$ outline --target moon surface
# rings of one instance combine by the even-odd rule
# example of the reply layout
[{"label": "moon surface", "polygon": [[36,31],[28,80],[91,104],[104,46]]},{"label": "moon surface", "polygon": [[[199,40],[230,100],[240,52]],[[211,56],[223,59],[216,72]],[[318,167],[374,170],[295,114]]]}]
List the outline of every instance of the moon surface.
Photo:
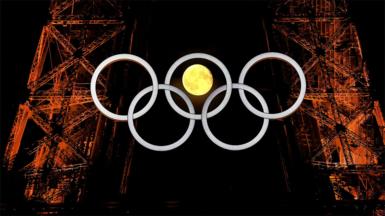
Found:
[{"label": "moon surface", "polygon": [[211,73],[209,69],[206,67],[200,64],[193,64],[186,69],[183,75],[182,80],[183,85],[187,92],[188,92],[193,95],[200,96],[206,94],[211,88],[213,84],[213,78]]}]

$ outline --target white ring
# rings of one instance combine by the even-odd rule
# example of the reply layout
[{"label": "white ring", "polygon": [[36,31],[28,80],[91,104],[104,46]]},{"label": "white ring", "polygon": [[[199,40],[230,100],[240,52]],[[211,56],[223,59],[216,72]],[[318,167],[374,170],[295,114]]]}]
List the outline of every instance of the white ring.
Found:
[{"label": "white ring", "polygon": [[290,64],[295,69],[299,76],[301,85],[300,89],[300,93],[297,99],[293,105],[289,108],[283,112],[270,114],[271,113],[262,112],[254,108],[250,103],[246,97],[243,89],[239,89],[240,98],[247,108],[254,114],[260,117],[267,119],[280,119],[286,117],[290,115],[298,109],[302,102],[304,98],[306,90],[306,82],[304,72],[295,60],[288,56],[280,53],[272,52],[268,52],[259,55],[251,59],[244,67],[241,72],[239,79],[239,84],[244,84],[244,80],[246,75],[251,67],[255,64],[263,60],[268,59],[277,59],[282,60]]},{"label": "white ring", "polygon": [[[203,106],[202,111],[202,125],[205,132],[209,139],[217,145],[225,149],[235,151],[239,150],[243,150],[251,147],[260,141],[266,132],[268,127],[269,119],[264,118],[262,126],[260,132],[250,141],[243,144],[237,145],[233,145],[225,143],[216,138],[209,128],[207,120],[207,111],[209,106],[211,102],[218,94],[226,89],[226,86],[221,86],[211,93],[206,100]],[[247,91],[254,95],[258,99],[262,106],[263,112],[268,112],[268,107],[266,102],[263,97],[258,91],[251,87],[243,84],[239,84],[235,83],[237,84],[232,84],[232,88],[242,89]]]},{"label": "white ring", "polygon": [[127,121],[128,117],[127,115],[119,115],[111,112],[104,107],[99,100],[96,91],[96,85],[97,79],[102,70],[109,65],[115,62],[120,61],[131,61],[139,64],[144,67],[149,74],[151,78],[152,82],[152,94],[150,99],[148,103],[139,111],[133,114],[135,119],[145,114],[154,104],[157,97],[158,91],[158,81],[155,73],[152,67],[143,59],[137,56],[130,54],[118,54],[110,57],[101,62],[95,70],[92,76],[90,89],[92,98],[96,106],[101,112],[102,114],[111,119],[118,121]]},{"label": "white ring", "polygon": [[[207,114],[207,118],[213,117],[219,113],[226,106],[229,101],[231,95],[232,89],[232,82],[230,74],[228,70],[224,64],[218,59],[213,56],[203,53],[193,53],[181,57],[171,66],[166,75],[165,84],[169,85],[173,74],[178,66],[186,61],[193,59],[205,59],[211,61],[219,67],[223,73],[226,81],[226,92],[225,96],[222,101],[215,109],[211,111]],[[202,119],[202,114],[194,114],[188,113],[180,108],[175,102],[171,96],[170,92],[166,90],[165,92],[167,101],[170,105],[177,113],[186,118],[198,120]]]},{"label": "white ring", "polygon": [[[191,135],[195,125],[195,119],[190,119],[188,128],[183,136],[178,140],[171,144],[160,146],[149,143],[140,137],[135,128],[133,121],[135,118],[133,115],[134,110],[136,105],[141,98],[152,90],[151,85],[141,91],[135,96],[130,105],[128,111],[128,124],[130,132],[137,142],[143,146],[149,149],[156,151],[168,151],[176,148],[183,144]],[[195,113],[193,104],[189,98],[184,92],[179,89],[175,87],[170,85],[160,84],[159,89],[169,90],[174,92],[181,96],[188,106],[189,112],[191,113]]]}]

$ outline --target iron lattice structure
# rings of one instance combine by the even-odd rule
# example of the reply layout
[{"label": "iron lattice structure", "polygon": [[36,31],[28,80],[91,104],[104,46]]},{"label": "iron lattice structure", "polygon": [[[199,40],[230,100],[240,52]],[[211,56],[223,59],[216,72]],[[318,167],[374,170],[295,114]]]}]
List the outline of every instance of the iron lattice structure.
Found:
[{"label": "iron lattice structure", "polygon": [[[28,86],[30,93],[28,100],[19,107],[6,148],[3,164],[9,171],[15,170],[24,172],[26,180],[25,194],[26,200],[38,200],[48,204],[63,204],[67,198],[71,197],[71,202],[79,202],[85,194],[85,183],[87,176],[87,171],[95,158],[105,125],[104,119],[94,105],[89,90],[89,82],[97,64],[115,52],[120,52],[122,42],[127,25],[124,21],[121,2],[112,0],[92,0],[88,1],[72,0],[53,0],[49,9],[51,17],[47,24],[43,26],[29,75]],[[98,93],[101,101],[111,105],[106,95],[106,89],[107,71],[99,79]]]},{"label": "iron lattice structure", "polygon": [[[53,0],[50,8],[51,20],[43,27],[29,76],[28,87],[30,94],[27,102],[21,104],[14,122],[4,156],[3,165],[10,171],[14,170],[24,172],[26,180],[25,197],[29,200],[40,200],[48,204],[63,204],[67,198],[71,197],[73,202],[79,202],[85,194],[87,172],[98,154],[100,142],[112,139],[102,139],[106,123],[94,105],[89,90],[89,82],[96,65],[119,49],[123,38],[129,38],[128,52],[131,52],[135,25],[129,26],[125,21],[121,1],[107,0]],[[345,1],[286,0],[277,2],[273,26],[281,49],[300,62],[306,75],[308,88],[304,103],[291,119],[296,131],[295,136],[304,157],[317,169],[328,177],[333,189],[336,200],[353,199],[369,200],[385,200],[385,172],[384,159],[385,123],[378,101],[373,101],[369,89],[369,77],[363,58],[357,31],[349,19]],[[132,151],[127,151],[121,182],[120,193],[126,193]],[[107,105],[110,100],[107,96],[107,87],[108,73],[99,76],[99,99]],[[297,98],[298,78],[287,73],[287,80],[291,81],[293,101]],[[110,109],[117,108],[111,103]]]},{"label": "iron lattice structure", "polygon": [[[304,102],[291,120],[296,132],[295,137],[304,159],[310,162],[317,171],[327,176],[333,188],[334,195],[336,200],[385,200],[385,164],[384,159],[385,125],[379,102],[373,100],[370,94],[370,84],[367,68],[363,59],[361,47],[356,28],[349,18],[347,3],[342,0],[287,0],[283,1],[277,1],[273,11],[274,15],[273,28],[279,48],[283,50],[300,62],[307,78],[307,91]],[[290,101],[294,101],[299,91],[299,78],[292,73],[283,74],[291,82]],[[326,189],[320,186],[319,190]]]}]

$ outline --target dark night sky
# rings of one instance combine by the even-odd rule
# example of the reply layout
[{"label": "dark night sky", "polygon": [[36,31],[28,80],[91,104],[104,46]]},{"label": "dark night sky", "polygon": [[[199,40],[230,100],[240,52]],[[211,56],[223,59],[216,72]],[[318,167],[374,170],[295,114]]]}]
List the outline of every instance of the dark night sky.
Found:
[{"label": "dark night sky", "polygon": [[[213,1],[205,4],[204,10],[200,4],[175,2],[182,10],[169,8],[174,2],[163,3],[157,0],[153,10],[153,16],[150,23],[153,29],[150,35],[150,55],[148,61],[152,64],[156,71],[163,71],[163,74],[158,74],[158,79],[162,83],[165,72],[173,61],[187,52],[195,51],[208,52],[222,60],[231,71],[240,71],[244,63],[256,54],[268,51],[264,43],[264,37],[259,20],[267,13],[265,0],[254,3],[250,1],[242,1],[236,4],[228,1]],[[1,2],[1,39],[0,104],[0,143],[2,155],[18,105],[26,100],[28,95],[26,88],[29,71],[42,27],[48,21],[48,1],[15,1],[7,0]],[[233,157],[229,153],[217,150],[213,143],[206,147],[207,142],[198,144],[205,151],[218,153],[218,160],[209,165],[205,169],[201,175],[193,176],[192,172],[200,172],[196,167],[206,166],[204,162],[210,159],[208,154],[192,150],[197,155],[184,155],[179,150],[169,154],[173,160],[167,160],[154,165],[153,161],[159,161],[163,156],[138,150],[137,155],[144,155],[153,159],[142,165],[150,172],[156,171],[160,173],[151,174],[143,172],[137,174],[146,177],[161,177],[168,174],[175,177],[171,172],[176,171],[175,159],[183,161],[179,163],[187,166],[185,170],[181,172],[181,179],[172,180],[165,178],[159,182],[167,184],[165,188],[158,189],[153,193],[160,196],[173,182],[178,186],[171,190],[169,200],[178,195],[179,189],[183,184],[174,182],[192,178],[199,183],[203,181],[199,176],[206,175],[210,176],[219,175],[227,180],[223,183],[219,183],[217,188],[211,189],[211,193],[222,192],[218,187],[232,187],[231,181],[247,185],[238,187],[239,191],[247,191],[246,187],[254,180],[253,174],[244,175],[244,171],[250,171],[253,167],[237,168],[236,166],[246,162],[263,163],[265,158],[250,160],[246,159],[259,149]],[[373,97],[382,101],[383,109],[385,104],[384,73],[384,62],[385,50],[384,39],[385,1],[362,1],[350,2],[352,20],[357,26],[363,49],[363,54],[367,61],[372,81]],[[166,22],[178,22],[168,13],[172,13],[186,21],[185,25],[192,27],[176,29],[171,25],[162,25]],[[261,180],[256,180],[262,183],[276,178],[277,173],[270,173],[262,168],[259,172]],[[138,194],[142,193],[144,200],[148,193],[155,188],[149,187],[145,188],[143,183],[141,187],[131,189]],[[197,188],[193,185],[189,185],[188,194],[194,194],[200,197],[202,192],[209,188]],[[245,178],[244,182],[231,176],[226,176],[226,169]],[[174,169],[162,170],[162,165],[174,166]],[[199,136],[200,132],[195,129],[196,136],[191,140],[200,140]],[[245,194],[251,195],[259,189],[253,188]],[[192,40],[191,29],[196,29],[194,36],[196,40]],[[207,178],[213,182],[205,187],[210,187],[217,178]],[[242,122],[233,116],[229,121]],[[266,190],[275,190],[268,187],[280,182],[276,182],[267,186]],[[231,135],[225,133],[226,139],[232,139]],[[274,133],[270,131],[267,136],[274,137]],[[206,23],[202,27],[194,23]],[[237,81],[238,72],[232,78]],[[151,184],[151,178],[143,181]],[[144,131],[140,131],[145,136],[150,136]],[[224,115],[231,115],[228,109]],[[193,149],[187,143],[185,148]],[[241,197],[244,193],[232,195]],[[161,115],[156,110],[153,115]],[[222,166],[222,170],[212,170]],[[207,44],[195,44],[202,41]],[[234,165],[234,159],[240,160]],[[240,103],[236,98],[233,103]],[[219,196],[208,193],[208,196]],[[210,124],[216,124],[214,119]],[[187,159],[195,162],[186,162]],[[167,6],[167,10],[162,9]],[[167,48],[172,45],[172,49]],[[168,114],[172,115],[171,110]],[[152,116],[151,112],[147,115]]]}]

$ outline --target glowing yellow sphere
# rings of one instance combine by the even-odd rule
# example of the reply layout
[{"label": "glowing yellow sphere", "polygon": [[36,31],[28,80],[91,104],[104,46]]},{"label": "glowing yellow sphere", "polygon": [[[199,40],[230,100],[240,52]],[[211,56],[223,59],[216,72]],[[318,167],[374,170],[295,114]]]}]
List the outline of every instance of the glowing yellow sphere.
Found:
[{"label": "glowing yellow sphere", "polygon": [[213,84],[213,78],[211,73],[209,69],[206,67],[200,64],[196,64],[189,66],[185,71],[182,78],[183,85],[184,87],[190,94],[198,96],[206,94],[211,88]]}]

